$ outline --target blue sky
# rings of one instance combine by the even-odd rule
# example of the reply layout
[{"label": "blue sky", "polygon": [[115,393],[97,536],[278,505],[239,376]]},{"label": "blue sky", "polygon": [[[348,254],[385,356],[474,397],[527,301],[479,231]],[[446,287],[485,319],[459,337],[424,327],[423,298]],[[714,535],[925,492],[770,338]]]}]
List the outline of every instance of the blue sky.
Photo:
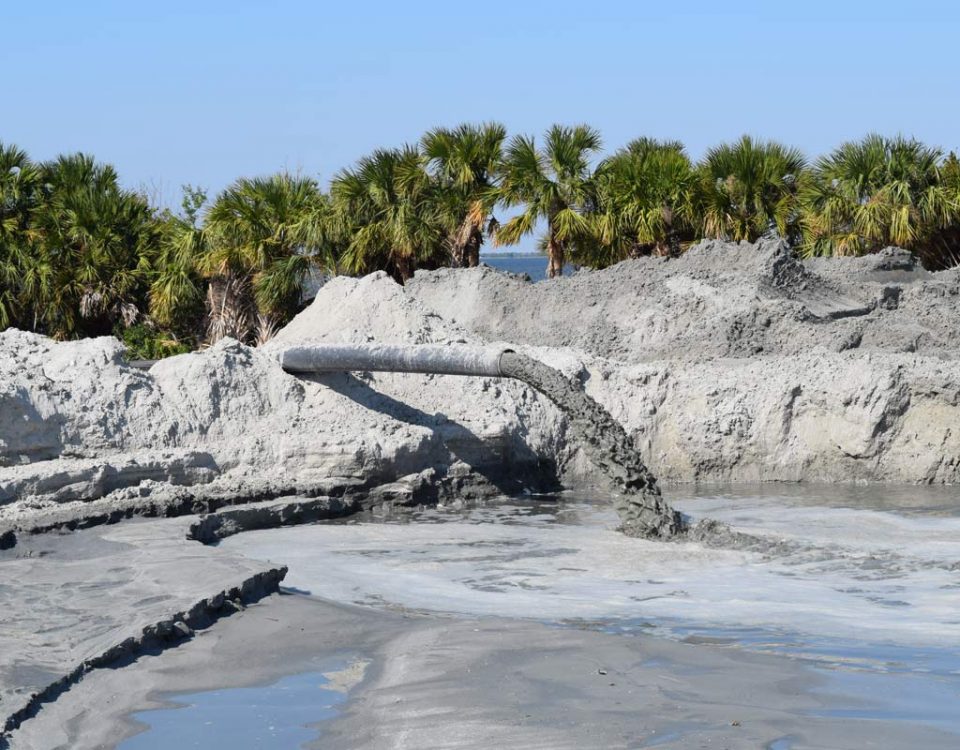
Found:
[{"label": "blue sky", "polygon": [[496,118],[514,132],[540,132],[552,122],[587,122],[601,129],[608,150],[642,134],[682,139],[696,158],[710,145],[747,133],[779,139],[814,155],[871,130],[911,135],[948,149],[960,149],[960,8],[949,2],[684,2],[673,3],[528,1],[434,2],[171,1],[147,3],[107,0],[56,2],[0,0],[1,141],[17,143],[39,159],[79,149],[115,164],[125,182],[176,204],[181,183],[201,184],[214,193],[238,176],[290,169],[317,176],[324,185],[336,171],[376,147],[414,141],[429,127]]}]

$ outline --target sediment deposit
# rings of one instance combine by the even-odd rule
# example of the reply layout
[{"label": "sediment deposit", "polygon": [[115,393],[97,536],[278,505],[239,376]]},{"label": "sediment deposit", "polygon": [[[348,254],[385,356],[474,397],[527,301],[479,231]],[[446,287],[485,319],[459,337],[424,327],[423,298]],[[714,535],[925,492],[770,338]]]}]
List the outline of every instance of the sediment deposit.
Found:
[{"label": "sediment deposit", "polygon": [[212,622],[276,591],[287,569],[249,561],[185,539],[186,521],[134,524],[88,531],[66,539],[53,537],[32,540],[0,558],[4,576],[0,599],[0,746],[6,747],[5,736],[92,671],[134,659],[143,652],[155,652],[192,636],[194,630],[208,627]]},{"label": "sediment deposit", "polygon": [[928,274],[906,253],[892,249],[868,258],[798,262],[781,243],[731,244],[704,242],[677,259],[646,258],[539,284],[486,268],[421,272],[404,288],[380,273],[360,279],[336,278],[264,349],[251,349],[228,339],[203,352],[166,359],[145,372],[127,366],[120,343],[110,338],[64,343],[13,330],[0,334],[0,534],[44,513],[93,500],[131,508],[185,495],[232,494],[255,500],[292,494],[323,494],[332,478],[369,487],[427,474],[431,484],[452,494],[543,489],[592,476],[597,464],[572,437],[570,417],[533,389],[506,379],[379,373],[332,374],[294,377],[276,364],[279,349],[301,343],[506,343],[574,379],[627,430],[653,474],[663,481],[790,481],[955,483],[960,475],[960,270]]},{"label": "sediment deposit", "polygon": [[[227,339],[205,351],[174,357],[143,371],[128,366],[120,343],[109,338],[64,343],[11,329],[0,334],[0,547],[7,577],[0,640],[11,643],[0,666],[0,717],[9,729],[92,668],[136,651],[158,634],[174,639],[214,616],[231,590],[258,596],[279,584],[280,571],[259,565],[239,570],[202,544],[250,528],[334,517],[367,508],[543,490],[608,475],[625,511],[642,526],[661,518],[660,536],[671,536],[682,524],[660,497],[656,481],[772,481],[957,483],[960,475],[960,270],[928,274],[901,250],[866,258],[799,262],[780,243],[730,244],[708,242],[675,259],[646,258],[539,284],[483,267],[420,273],[404,288],[382,273],[360,279],[336,278],[266,347],[256,350]],[[546,384],[496,378],[382,373],[291,375],[281,368],[276,354],[284,347],[311,342],[344,343],[510,345],[521,362],[540,362],[581,386],[589,398],[568,404]],[[146,523],[144,536],[97,536],[96,549],[65,546],[47,532],[83,528],[135,517],[197,515],[207,517]],[[155,567],[157,595],[123,600],[107,611],[100,596],[147,564],[151,553],[164,555],[172,568]],[[60,629],[57,652],[40,643],[23,658],[15,645],[44,617]],[[592,403],[614,417],[594,442],[578,421]],[[224,572],[198,586],[189,565],[208,571],[211,563]],[[102,583],[101,590],[80,588],[73,574]],[[526,367],[508,374],[536,380]],[[179,543],[155,531],[175,529]],[[631,440],[643,461],[631,463]],[[90,613],[72,600],[89,598]]]},{"label": "sediment deposit", "polygon": [[[955,427],[960,417],[960,270],[926,273],[907,252],[891,249],[867,258],[799,261],[780,243],[734,244],[703,242],[678,259],[643,258],[603,270],[533,285],[487,268],[418,274],[405,293],[429,310],[483,338],[509,340],[575,378],[631,432],[653,473],[662,481],[779,481],[955,483],[960,479],[960,435]],[[577,471],[575,460],[563,466]]]}]

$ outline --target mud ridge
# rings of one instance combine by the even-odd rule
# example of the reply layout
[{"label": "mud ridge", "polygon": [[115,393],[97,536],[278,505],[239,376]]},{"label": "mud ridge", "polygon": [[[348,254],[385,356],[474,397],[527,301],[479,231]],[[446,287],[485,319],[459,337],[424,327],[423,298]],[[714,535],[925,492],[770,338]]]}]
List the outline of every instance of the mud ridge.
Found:
[{"label": "mud ridge", "polygon": [[133,518],[166,518],[213,513],[222,508],[237,505],[247,505],[289,496],[320,497],[339,506],[338,512],[348,512],[364,493],[368,493],[373,489],[362,482],[333,479],[311,485],[297,482],[283,483],[266,486],[251,485],[227,488],[194,487],[159,485],[153,489],[155,496],[111,497],[94,500],[75,505],[38,512],[23,522],[0,526],[0,550],[14,548],[19,537],[56,532],[72,531],[117,523]]},{"label": "mud ridge", "polygon": [[119,666],[134,661],[141,655],[158,652],[177,645],[193,636],[194,631],[207,628],[221,618],[242,610],[246,606],[278,591],[280,583],[288,571],[286,566],[264,570],[246,579],[236,586],[199,601],[189,610],[178,612],[145,628],[139,636],[129,638],[94,657],[87,659],[59,679],[31,696],[25,705],[6,717],[0,736],[0,750],[9,748],[9,734],[37,713],[44,704],[54,701],[61,694],[82,681],[84,675],[95,669]]},{"label": "mud ridge", "polygon": [[281,499],[271,502],[225,508],[217,512],[204,515],[189,527],[187,537],[207,545],[233,535],[247,531],[310,523],[337,518],[349,515],[357,510],[357,505],[337,498],[321,497],[311,498]]}]

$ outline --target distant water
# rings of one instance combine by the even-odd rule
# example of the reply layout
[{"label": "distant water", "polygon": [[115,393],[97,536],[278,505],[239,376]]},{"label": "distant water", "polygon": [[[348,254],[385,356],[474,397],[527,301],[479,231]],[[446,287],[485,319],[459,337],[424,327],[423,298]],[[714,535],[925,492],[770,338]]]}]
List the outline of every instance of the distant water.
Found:
[{"label": "distant water", "polygon": [[[547,259],[545,255],[530,254],[522,257],[502,257],[495,255],[483,255],[480,262],[495,268],[513,273],[529,275],[532,281],[536,282],[546,279]],[[574,268],[568,263],[564,270],[564,275],[569,275]]]}]

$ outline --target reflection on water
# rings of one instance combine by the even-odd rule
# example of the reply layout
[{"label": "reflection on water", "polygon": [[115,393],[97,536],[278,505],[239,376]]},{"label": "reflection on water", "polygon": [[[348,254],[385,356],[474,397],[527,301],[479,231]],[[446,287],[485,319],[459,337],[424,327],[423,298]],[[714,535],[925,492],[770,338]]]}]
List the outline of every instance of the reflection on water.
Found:
[{"label": "reflection on water", "polygon": [[835,670],[826,686],[817,691],[831,697],[830,708],[817,711],[814,716],[855,719],[880,719],[918,722],[947,731],[957,731],[958,727],[958,671],[946,672],[942,669],[932,673],[899,674],[895,680],[877,672],[854,670]]},{"label": "reflection on water", "polygon": [[286,750],[300,747],[316,738],[319,732],[309,725],[334,717],[337,705],[346,699],[344,691],[324,688],[330,683],[319,671],[286,677],[268,686],[227,689],[169,696],[175,707],[142,712],[135,715],[135,719],[148,725],[148,730],[121,743],[120,750],[167,750],[171,748],[229,748],[233,750]]},{"label": "reflection on water", "polygon": [[[629,635],[643,633],[782,654],[808,662],[827,674],[855,676],[829,682],[849,699],[835,702],[836,710],[867,718],[877,712],[960,731],[960,584],[960,489],[763,487],[666,496],[693,519],[712,517],[745,532],[787,544],[771,544],[769,551],[717,549],[690,542],[666,543],[626,538],[615,531],[617,519],[606,500],[578,497],[513,499],[468,510],[430,509],[397,519],[353,519],[342,523],[254,532],[224,541],[251,556],[290,564],[289,585],[333,601],[466,615],[526,618]],[[922,703],[897,697],[906,691],[925,696]]]}]

